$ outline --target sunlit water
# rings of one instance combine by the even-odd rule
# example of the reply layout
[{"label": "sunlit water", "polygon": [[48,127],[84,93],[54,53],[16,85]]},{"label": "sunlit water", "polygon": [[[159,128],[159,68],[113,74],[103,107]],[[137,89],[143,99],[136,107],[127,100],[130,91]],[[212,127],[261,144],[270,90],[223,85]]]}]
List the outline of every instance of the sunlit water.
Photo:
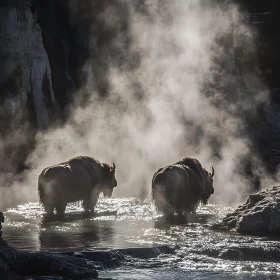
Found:
[{"label": "sunlit water", "polygon": [[58,221],[46,223],[43,220],[43,209],[39,203],[32,203],[20,205],[16,208],[8,210],[5,214],[6,220],[3,226],[4,239],[12,246],[20,250],[62,252],[71,252],[142,247],[151,247],[165,245],[176,246],[176,252],[171,255],[161,255],[154,259],[142,260],[132,259],[119,268],[102,272],[101,275],[119,279],[280,279],[280,265],[268,260],[264,262],[242,261],[234,261],[224,260],[218,257],[210,257],[201,253],[202,250],[214,248],[220,251],[233,247],[251,244],[261,246],[265,249],[269,246],[280,247],[280,242],[270,240],[266,238],[245,236],[229,233],[216,232],[210,229],[211,226],[232,209],[210,205],[199,208],[197,217],[194,221],[189,223],[175,221],[167,224],[156,210],[153,204],[149,201],[142,202],[133,198],[100,199],[95,212],[116,211],[116,215],[109,215],[97,217],[85,218],[80,203],[67,205],[65,222]]}]

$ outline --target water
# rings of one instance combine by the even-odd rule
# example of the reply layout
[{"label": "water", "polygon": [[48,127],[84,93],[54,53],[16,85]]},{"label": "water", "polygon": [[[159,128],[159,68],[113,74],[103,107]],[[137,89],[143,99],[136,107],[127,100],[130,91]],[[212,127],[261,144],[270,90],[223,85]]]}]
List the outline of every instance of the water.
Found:
[{"label": "water", "polygon": [[241,251],[239,260],[224,259],[221,255],[230,248],[263,248],[264,252],[268,248],[280,248],[280,242],[266,238],[258,237],[244,236],[232,233],[218,232],[213,231],[210,227],[233,208],[212,205],[204,206],[198,209],[197,219],[189,223],[179,220],[167,223],[156,210],[153,204],[149,201],[142,202],[133,198],[113,198],[111,199],[101,199],[96,207],[97,212],[117,210],[117,214],[88,218],[84,217],[81,205],[77,203],[68,205],[66,212],[66,220],[62,222],[55,222],[45,223],[43,219],[43,209],[38,202],[21,205],[13,209],[9,209],[5,214],[6,220],[3,226],[4,239],[12,246],[20,250],[61,252],[76,251],[89,251],[128,248],[142,248],[168,245],[176,248],[175,253],[170,255],[162,254],[155,258],[145,259],[138,259],[128,258],[121,267],[101,272],[101,276],[119,279],[277,279],[280,275],[280,265],[271,261],[269,255],[263,261],[244,261]]}]

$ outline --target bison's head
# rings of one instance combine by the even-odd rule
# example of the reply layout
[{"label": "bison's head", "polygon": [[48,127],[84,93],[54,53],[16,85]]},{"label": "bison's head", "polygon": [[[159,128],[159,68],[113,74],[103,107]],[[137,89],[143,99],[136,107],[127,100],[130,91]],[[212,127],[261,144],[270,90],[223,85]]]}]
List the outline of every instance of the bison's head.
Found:
[{"label": "bison's head", "polygon": [[212,173],[211,173],[206,170],[206,179],[204,188],[202,196],[202,202],[205,204],[207,204],[209,197],[214,193],[213,180],[214,174],[215,172],[213,166],[212,168]]},{"label": "bison's head", "polygon": [[111,166],[107,164],[103,164],[103,174],[102,191],[104,196],[111,197],[113,192],[113,190],[117,185],[117,181],[115,177],[115,171],[116,167],[114,163],[113,164],[112,166]]}]

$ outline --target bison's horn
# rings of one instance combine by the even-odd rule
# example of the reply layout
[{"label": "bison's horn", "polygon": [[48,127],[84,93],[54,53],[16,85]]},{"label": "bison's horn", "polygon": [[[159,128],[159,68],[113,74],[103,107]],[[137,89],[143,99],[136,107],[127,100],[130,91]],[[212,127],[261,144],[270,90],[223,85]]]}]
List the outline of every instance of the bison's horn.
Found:
[{"label": "bison's horn", "polygon": [[214,177],[215,172],[213,166],[212,168],[212,172],[211,177]]},{"label": "bison's horn", "polygon": [[113,170],[117,169],[116,168],[115,164],[113,162]]}]

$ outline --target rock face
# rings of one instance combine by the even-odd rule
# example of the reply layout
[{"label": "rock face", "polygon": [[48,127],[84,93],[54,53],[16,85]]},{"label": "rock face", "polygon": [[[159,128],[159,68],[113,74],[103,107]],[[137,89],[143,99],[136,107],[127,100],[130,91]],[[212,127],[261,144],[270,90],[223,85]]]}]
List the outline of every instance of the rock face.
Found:
[{"label": "rock face", "polygon": [[35,12],[33,13],[31,7],[31,0],[0,0],[0,66],[0,134],[1,140],[0,151],[2,155],[0,171],[4,173],[0,175],[1,186],[5,185],[9,179],[10,175],[22,170],[26,158],[35,141],[35,134],[38,129],[45,129],[56,119],[60,111],[59,106],[55,99],[52,82],[51,71],[48,55],[44,46],[41,29],[37,21],[37,16]]},{"label": "rock face", "polygon": [[246,203],[238,207],[234,212],[229,214],[218,224],[214,225],[213,229],[230,230],[235,230],[240,233],[246,234],[261,235],[280,235],[280,186],[275,186],[273,188],[250,195]]},{"label": "rock face", "polygon": [[41,29],[37,21],[36,14],[33,15],[30,8],[32,0],[26,1],[12,1],[2,4],[0,11],[1,22],[0,27],[1,40],[0,51],[1,75],[0,79],[1,89],[1,98],[5,100],[5,109],[10,111],[11,117],[18,114],[19,110],[22,110],[22,106],[32,108],[31,112],[34,116],[38,128],[47,128],[56,106],[52,85],[51,72],[48,56],[44,47],[42,38]]},{"label": "rock face", "polygon": [[67,106],[74,100],[74,91],[84,80],[82,68],[88,56],[89,52],[94,46],[90,44],[87,23],[72,23],[71,14],[68,8],[71,1],[63,0],[0,0],[0,14],[1,18],[0,27],[0,134],[1,140],[0,151],[2,155],[0,165],[0,187],[9,186],[14,179],[13,176],[26,168],[25,160],[35,144],[35,137],[38,130],[49,128],[52,124],[65,120],[68,113]]}]

